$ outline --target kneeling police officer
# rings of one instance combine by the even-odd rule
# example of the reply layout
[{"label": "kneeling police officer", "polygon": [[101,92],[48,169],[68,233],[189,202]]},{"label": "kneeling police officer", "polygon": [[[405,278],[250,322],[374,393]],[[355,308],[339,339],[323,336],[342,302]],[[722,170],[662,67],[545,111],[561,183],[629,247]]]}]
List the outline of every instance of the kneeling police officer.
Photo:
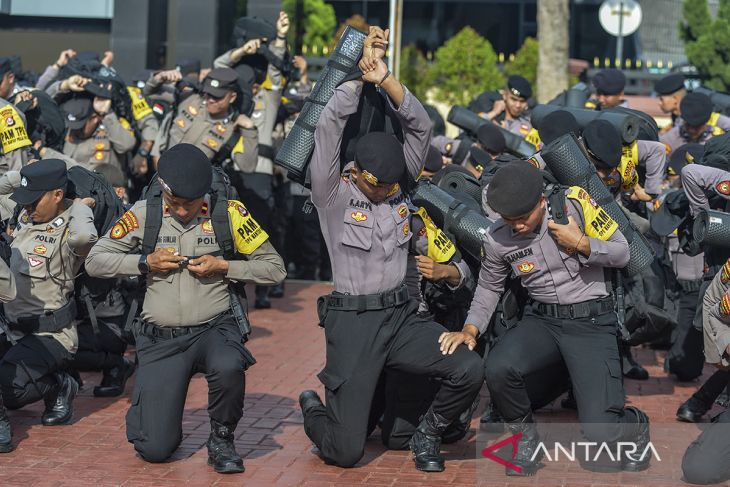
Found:
[{"label": "kneeling police officer", "polygon": [[[150,196],[131,207],[93,249],[85,264],[90,275],[105,278],[145,275],[147,285],[141,320],[134,329],[139,367],[130,409],[126,418],[128,439],[143,458],[150,462],[162,462],[172,454],[181,442],[184,404],[190,379],[197,372],[205,373],[209,388],[209,412],[211,420],[211,433],[208,441],[209,463],[219,473],[244,472],[243,463],[233,444],[233,434],[243,412],[245,380],[244,371],[256,362],[244,345],[249,329],[242,302],[231,283],[250,282],[273,285],[285,278],[284,262],[269,242],[267,236],[241,202],[213,197],[211,165],[205,153],[191,144],[178,144],[165,152],[159,160],[158,173],[162,202],[153,206]],[[227,205],[225,215],[235,247],[235,258],[226,258],[223,243],[226,232],[217,227],[217,210],[221,204]],[[145,232],[152,231],[152,221],[161,222],[150,253],[145,253]],[[141,246],[143,255],[133,253]]]},{"label": "kneeling police officer", "polygon": [[[440,339],[442,349],[449,354],[462,343],[474,344],[477,336],[485,331],[502,293],[507,276],[512,271],[519,277],[532,299],[519,323],[504,334],[490,352],[485,363],[485,376],[492,400],[514,434],[522,433],[514,463],[520,471],[507,468],[507,475],[533,475],[538,467],[539,456],[535,454],[539,438],[531,413],[531,405],[525,385],[525,377],[537,371],[565,364],[570,374],[583,432],[590,441],[612,443],[619,441],[635,441],[639,452],[644,452],[649,440],[648,417],[635,407],[624,407],[624,396],[617,339],[617,322],[611,291],[606,282],[605,268],[620,268],[628,264],[628,244],[617,225],[583,189],[573,186],[566,190],[563,209],[555,208],[557,199],[545,200],[541,173],[527,162],[515,161],[498,170],[487,189],[487,202],[501,217],[487,231],[483,240],[483,256],[478,286],[462,331],[447,334]],[[645,455],[637,460],[627,456],[620,460],[623,470],[638,471],[647,468],[649,458]],[[549,217],[561,213],[568,217],[568,224],[558,224]],[[549,203],[554,207],[546,212]]]}]

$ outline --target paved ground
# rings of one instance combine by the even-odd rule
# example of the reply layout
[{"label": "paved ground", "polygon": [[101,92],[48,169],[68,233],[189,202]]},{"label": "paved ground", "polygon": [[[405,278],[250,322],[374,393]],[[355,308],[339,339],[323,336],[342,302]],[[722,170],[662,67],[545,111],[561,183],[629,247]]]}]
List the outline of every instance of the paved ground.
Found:
[{"label": "paved ground", "polygon": [[[204,377],[197,376],[192,380],[186,406],[183,444],[170,463],[148,464],[139,459],[125,437],[124,418],[129,402],[130,382],[124,397],[112,400],[92,398],[91,389],[99,378],[93,374],[85,375],[86,386],[75,403],[75,422],[69,426],[52,428],[40,426],[41,403],[10,414],[18,447],[13,453],[0,455],[0,486],[109,486],[113,485],[136,486],[217,485],[276,486],[375,485],[475,485],[477,481],[477,453],[474,427],[467,439],[445,448],[449,462],[445,473],[428,475],[416,472],[408,453],[385,451],[376,437],[368,443],[365,457],[356,468],[345,470],[324,465],[311,451],[312,447],[303,431],[301,415],[296,402],[299,392],[306,388],[322,389],[315,375],[323,365],[323,334],[315,323],[314,304],[316,297],[327,292],[328,286],[320,284],[287,283],[287,297],[274,301],[274,310],[253,311],[254,334],[250,347],[259,362],[248,372],[245,414],[236,432],[236,448],[245,457],[246,473],[234,476],[216,475],[206,464],[207,456],[204,444],[210,431],[206,409],[207,394]],[[640,349],[639,359],[650,371],[652,378],[646,382],[628,382],[629,400],[649,413],[654,424],[676,425],[674,413],[678,405],[694,391],[696,384],[681,384],[667,377],[661,370],[661,353]],[[612,476],[588,481],[575,476],[569,485],[604,485],[617,482]],[[556,406],[540,413],[540,420],[553,421],[570,416]],[[479,485],[504,485],[504,476],[479,479]],[[677,443],[686,445],[696,434],[676,438]],[[544,478],[539,482],[525,482],[533,485],[550,485]]]}]

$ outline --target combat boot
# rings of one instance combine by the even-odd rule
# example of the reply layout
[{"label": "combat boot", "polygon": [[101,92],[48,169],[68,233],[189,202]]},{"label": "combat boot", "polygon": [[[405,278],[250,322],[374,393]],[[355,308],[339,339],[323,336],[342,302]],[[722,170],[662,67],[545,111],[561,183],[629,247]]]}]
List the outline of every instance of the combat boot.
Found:
[{"label": "combat boot", "polygon": [[0,453],[7,453],[13,451],[14,448],[12,444],[12,432],[11,425],[2,401],[2,396],[0,396]]},{"label": "combat boot", "polygon": [[480,399],[479,395],[477,395],[471,406],[462,412],[457,419],[450,424],[442,435],[442,443],[447,444],[452,444],[464,438],[469,431],[472,417],[479,405]]},{"label": "combat boot", "polygon": [[242,458],[236,452],[233,439],[234,437],[235,426],[227,426],[221,423],[211,420],[211,432],[207,443],[208,453],[208,465],[211,465],[217,473],[229,474],[230,473],[241,473],[245,471]]},{"label": "combat boot", "polygon": [[491,433],[503,433],[505,428],[504,420],[494,404],[490,402],[480,420],[480,430]]},{"label": "combat boot", "polygon": [[633,352],[628,344],[622,344],[620,351],[622,366],[623,376],[629,379],[638,380],[649,380],[649,374],[647,370],[636,361],[633,355]]},{"label": "combat boot", "polygon": [[93,392],[94,396],[99,397],[114,397],[121,396],[124,392],[125,386],[127,381],[135,371],[135,364],[126,358],[121,357],[120,363],[109,368],[103,370],[103,375],[102,380],[99,386],[94,387]]},{"label": "combat boot", "polygon": [[428,472],[442,472],[445,468],[445,462],[444,458],[440,453],[440,448],[443,434],[449,425],[449,422],[429,408],[417,428],[409,443],[417,470]]},{"label": "combat boot", "polygon": [[73,415],[73,401],[78,391],[79,387],[78,383],[66,372],[61,372],[56,374],[57,384],[44,397],[44,401],[46,408],[42,416],[42,424],[49,426],[62,425],[70,422]]},{"label": "combat boot", "polygon": [[625,410],[630,410],[636,415],[637,419],[633,436],[627,440],[635,443],[636,448],[632,454],[623,453],[621,460],[621,466],[623,471],[637,472],[645,470],[649,467],[651,457],[651,453],[647,448],[650,442],[650,431],[649,418],[644,412],[633,406],[627,406]]},{"label": "combat boot", "polygon": [[538,470],[542,456],[542,451],[538,449],[540,438],[531,413],[524,417],[513,421],[507,422],[507,426],[510,432],[514,435],[521,434],[517,442],[517,452],[513,459],[508,461],[518,468],[505,467],[505,473],[509,476],[533,476]]},{"label": "combat boot", "polygon": [[282,280],[282,282],[270,288],[269,295],[269,297],[274,298],[280,298],[284,297],[284,283]]},{"label": "combat boot", "polygon": [[299,399],[299,403],[303,416],[306,416],[312,410],[316,408],[324,408],[324,404],[322,402],[320,397],[315,391],[311,390],[305,390],[300,394]]},{"label": "combat boot", "polygon": [[676,414],[677,418],[681,421],[695,423],[699,421],[703,415],[707,413],[710,409],[712,405],[708,405],[698,398],[693,395],[679,407]]}]

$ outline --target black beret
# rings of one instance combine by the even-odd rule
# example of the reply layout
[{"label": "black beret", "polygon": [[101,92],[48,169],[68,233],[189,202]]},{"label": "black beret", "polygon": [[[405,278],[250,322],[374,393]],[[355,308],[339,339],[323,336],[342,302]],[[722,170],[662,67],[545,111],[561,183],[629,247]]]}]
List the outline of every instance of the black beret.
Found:
[{"label": "black beret", "polygon": [[506,143],[505,138],[498,126],[493,123],[489,122],[479,126],[477,130],[477,139],[484,149],[494,154],[501,154],[505,149]]},{"label": "black beret", "polygon": [[79,129],[83,127],[86,121],[92,113],[93,109],[92,100],[86,97],[80,97],[76,98],[73,98],[63,103],[60,107],[64,113],[66,125],[71,129]]},{"label": "black beret", "polygon": [[680,103],[680,111],[682,119],[691,127],[699,127],[707,123],[712,113],[713,108],[713,104],[709,96],[701,93],[692,92],[686,94],[682,99]]},{"label": "black beret", "polygon": [[612,68],[610,69],[606,69],[599,72],[593,77],[593,83],[598,94],[615,95],[620,93],[625,89],[626,79],[622,71]]},{"label": "black beret", "polygon": [[6,74],[10,72],[12,72],[12,65],[11,61],[9,57],[0,57],[0,78],[4,76]]},{"label": "black beret", "polygon": [[650,219],[650,227],[658,236],[667,236],[673,233],[689,216],[689,202],[685,193],[683,190],[678,190],[669,192],[659,199],[661,205],[654,213]]},{"label": "black beret", "polygon": [[67,170],[65,162],[59,159],[44,159],[31,164],[24,166],[20,171],[21,180],[20,185],[12,194],[10,198],[21,206],[29,205],[35,202],[40,198],[48,191],[66,187],[67,179]]},{"label": "black beret", "polygon": [[722,169],[726,171],[730,169],[730,132],[710,138],[704,146],[704,150],[700,164]]},{"label": "black beret", "polygon": [[176,64],[176,68],[180,71],[183,76],[187,74],[200,72],[201,68],[201,63],[199,59],[193,58],[184,58],[179,60]]},{"label": "black beret", "polygon": [[508,77],[507,84],[507,88],[513,95],[527,99],[532,96],[532,88],[528,80],[521,76],[517,75],[513,75]]},{"label": "black beret", "polygon": [[525,215],[534,209],[540,200],[543,193],[543,179],[540,171],[531,164],[522,160],[511,162],[498,169],[487,188],[487,204],[503,217],[513,218]]},{"label": "black beret", "polygon": [[573,114],[565,110],[557,110],[550,113],[543,118],[540,124],[537,128],[541,141],[546,145],[560,137],[570,132],[578,135],[580,131],[580,126]]},{"label": "black beret", "polygon": [[355,162],[360,169],[368,172],[371,177],[365,176],[366,181],[374,185],[380,183],[391,184],[399,182],[406,170],[406,163],[402,145],[394,136],[383,132],[371,132],[363,136],[357,141],[355,149]]},{"label": "black beret", "polygon": [[174,196],[189,200],[200,198],[210,191],[212,180],[212,166],[207,156],[198,148],[192,144],[180,143],[170,148],[161,155],[158,165],[158,177],[164,190]]},{"label": "black beret", "polygon": [[218,97],[223,97],[229,92],[235,90],[237,86],[238,75],[236,71],[231,68],[215,68],[209,72],[203,81],[202,92]]},{"label": "black beret", "polygon": [[686,87],[684,86],[685,79],[683,74],[675,73],[664,77],[655,83],[654,90],[658,95],[670,95]]},{"label": "black beret", "polygon": [[470,150],[468,162],[473,166],[481,171],[488,165],[493,161],[492,157],[490,154],[476,146],[472,146]]},{"label": "black beret", "polygon": [[682,169],[685,165],[693,163],[700,163],[705,149],[704,144],[696,143],[689,143],[683,145],[672,151],[668,163],[667,170],[670,175],[680,175]]},{"label": "black beret", "polygon": [[583,142],[590,153],[603,164],[609,167],[614,168],[620,164],[622,153],[622,145],[621,136],[617,130],[609,121],[598,119],[589,123],[584,129],[582,134]]},{"label": "black beret", "polygon": [[437,149],[430,145],[427,154],[425,162],[424,169],[429,172],[434,173],[440,170],[443,166],[443,161],[441,153]]},{"label": "black beret", "polygon": [[75,57],[78,61],[83,62],[100,62],[99,54],[97,52],[89,50],[81,51],[77,53]]}]

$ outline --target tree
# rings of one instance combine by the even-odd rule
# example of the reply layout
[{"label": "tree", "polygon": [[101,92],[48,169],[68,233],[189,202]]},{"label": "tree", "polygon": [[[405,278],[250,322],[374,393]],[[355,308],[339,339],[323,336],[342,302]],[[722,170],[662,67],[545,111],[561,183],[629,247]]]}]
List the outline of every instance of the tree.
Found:
[{"label": "tree", "polygon": [[398,79],[420,100],[425,102],[428,89],[431,87],[431,76],[429,64],[422,52],[412,43],[402,48],[400,68]]},{"label": "tree", "polygon": [[[302,44],[311,47],[317,46],[318,48],[329,45],[333,34],[337,25],[334,8],[323,0],[300,0],[303,4],[303,19],[304,30]],[[292,27],[290,30],[290,41],[295,34],[296,14],[296,6],[297,0],[283,0],[282,5],[282,9],[289,15]]]},{"label": "tree", "polygon": [[434,85],[434,95],[437,100],[452,105],[466,105],[473,98],[483,92],[501,88],[504,83],[504,78],[497,66],[497,57],[489,41],[482,37],[472,27],[466,26],[436,51],[435,60],[432,66],[432,73]]},{"label": "tree", "polygon": [[537,100],[543,103],[549,101],[568,87],[568,50],[569,44],[568,40],[569,12],[568,0],[537,0],[537,16],[539,51],[537,74]]},{"label": "tree", "polygon": [[680,32],[685,44],[685,52],[690,63],[696,67],[703,79],[703,84],[716,90],[727,91],[730,87],[730,0],[720,0],[716,18],[712,19],[710,15],[707,0],[684,0],[683,7],[684,21],[680,26]]},{"label": "tree", "polygon": [[517,75],[522,76],[528,80],[532,86],[536,86],[538,58],[539,54],[539,46],[537,40],[532,37],[527,37],[518,51],[515,53],[514,60],[507,63],[504,68],[504,72],[506,76]]}]

